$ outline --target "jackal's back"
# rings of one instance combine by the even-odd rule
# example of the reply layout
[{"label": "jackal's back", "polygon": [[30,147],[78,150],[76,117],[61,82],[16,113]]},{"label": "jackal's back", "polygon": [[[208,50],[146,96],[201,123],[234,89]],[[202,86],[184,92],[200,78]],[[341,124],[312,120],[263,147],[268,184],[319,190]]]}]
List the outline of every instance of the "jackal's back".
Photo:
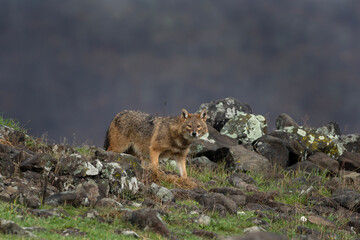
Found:
[{"label": "jackal's back", "polygon": [[[145,145],[149,146],[151,137],[154,129],[154,117],[148,114],[142,112],[136,111],[130,111],[126,110],[118,113],[112,121],[107,131],[105,139],[104,146],[105,150],[112,150],[117,152],[121,152],[125,151],[128,147],[135,147],[140,153],[142,149],[141,145]],[[135,142],[139,146],[133,146]]]}]

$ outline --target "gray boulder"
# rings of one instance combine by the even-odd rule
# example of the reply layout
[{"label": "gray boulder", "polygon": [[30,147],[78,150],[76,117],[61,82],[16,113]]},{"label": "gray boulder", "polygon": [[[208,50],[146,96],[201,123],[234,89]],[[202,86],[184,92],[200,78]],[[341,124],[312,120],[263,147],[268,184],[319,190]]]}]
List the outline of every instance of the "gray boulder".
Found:
[{"label": "gray boulder", "polygon": [[335,190],[332,195],[331,198],[341,205],[341,206],[346,208],[352,211],[359,212],[360,212],[360,193],[350,189],[344,189],[340,188],[340,189]]},{"label": "gray boulder", "polygon": [[271,165],[268,159],[267,159],[263,156],[253,151],[247,149],[243,146],[242,145],[238,145],[230,148],[230,152],[233,159],[234,170],[237,171],[252,171],[266,173],[271,169]]},{"label": "gray boulder", "polygon": [[340,166],[342,169],[349,170],[353,171],[360,172],[360,153],[354,153],[346,151],[340,156],[339,161]]},{"label": "gray boulder", "polygon": [[284,140],[270,135],[265,135],[260,138],[254,143],[254,149],[263,156],[267,158],[272,165],[275,166],[286,167],[290,165],[289,152],[289,148],[288,150],[287,144]]},{"label": "gray boulder", "polygon": [[140,228],[141,229],[145,229],[147,228],[155,232],[167,237],[170,236],[170,232],[167,227],[164,223],[158,211],[153,209],[149,209],[145,208],[146,209],[142,209],[134,211],[126,211],[124,215],[124,220]]},{"label": "gray boulder", "polygon": [[191,145],[190,150],[190,155],[197,156],[195,157],[205,156],[213,162],[220,162],[224,161],[228,162],[231,161],[231,157],[229,155],[229,151],[230,147],[238,145],[238,141],[227,136],[220,134],[217,130],[210,126],[208,126],[209,132],[200,139]]},{"label": "gray boulder", "polygon": [[297,127],[299,126],[292,117],[285,113],[281,113],[276,120],[276,128],[277,130],[281,130],[285,128],[286,127],[291,127],[289,126]]},{"label": "gray boulder", "polygon": [[315,154],[308,157],[308,161],[312,162],[324,169],[327,169],[331,174],[335,175],[338,173],[339,169],[339,162],[336,160],[330,157],[327,154],[320,152],[315,153]]},{"label": "gray boulder", "polygon": [[245,103],[241,103],[238,99],[232,97],[228,97],[228,98],[217,100],[207,103],[203,103],[200,107],[198,111],[199,112],[204,108],[206,108],[208,112],[207,113],[208,117],[207,122],[217,130],[220,131],[227,121],[235,116],[240,112],[242,112],[250,114],[253,112],[252,111],[249,105]]}]

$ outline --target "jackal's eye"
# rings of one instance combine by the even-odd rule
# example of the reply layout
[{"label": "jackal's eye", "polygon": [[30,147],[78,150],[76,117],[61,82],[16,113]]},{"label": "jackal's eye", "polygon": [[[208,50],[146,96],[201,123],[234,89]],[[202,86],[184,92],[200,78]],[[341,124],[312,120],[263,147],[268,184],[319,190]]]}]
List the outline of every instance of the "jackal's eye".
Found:
[{"label": "jackal's eye", "polygon": [[197,128],[198,130],[201,129],[201,125],[197,125]]},{"label": "jackal's eye", "polygon": [[192,126],[191,125],[187,125],[186,128],[188,129],[192,129]]}]

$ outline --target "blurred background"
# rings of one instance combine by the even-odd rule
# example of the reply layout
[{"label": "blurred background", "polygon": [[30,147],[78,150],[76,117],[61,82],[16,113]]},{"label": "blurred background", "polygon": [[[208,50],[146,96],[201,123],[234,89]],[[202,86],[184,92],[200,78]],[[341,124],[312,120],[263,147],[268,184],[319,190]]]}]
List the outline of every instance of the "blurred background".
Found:
[{"label": "blurred background", "polygon": [[277,0],[180,0],[118,0],[38,1],[0,0],[0,114],[17,119],[36,137],[46,134],[51,141],[60,142],[66,138],[70,144],[76,141],[102,146],[106,129],[114,115],[123,109],[134,109],[160,115],[178,115],[183,107],[192,112],[197,110],[201,103],[232,96],[250,105],[255,114],[261,114],[268,118],[270,131],[275,128],[275,119],[281,112],[289,113],[298,123],[318,127],[331,121],[338,122],[343,133],[359,133],[360,107],[360,80],[360,0],[305,0],[299,1]]}]

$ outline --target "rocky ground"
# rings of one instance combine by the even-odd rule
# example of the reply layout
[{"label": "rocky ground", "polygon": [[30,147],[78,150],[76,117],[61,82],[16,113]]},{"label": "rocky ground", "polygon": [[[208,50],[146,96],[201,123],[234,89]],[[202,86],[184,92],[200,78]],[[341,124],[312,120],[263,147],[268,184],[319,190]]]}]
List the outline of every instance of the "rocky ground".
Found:
[{"label": "rocky ground", "polygon": [[276,121],[276,130],[269,132],[265,117],[253,114],[250,107],[231,97],[201,105],[208,108],[209,134],[192,146],[188,162],[189,181],[184,181],[179,177],[173,160],[163,161],[159,175],[148,170],[145,163],[130,155],[107,152],[100,148],[89,146],[73,146],[47,143],[46,139],[37,139],[26,135],[26,130],[3,123],[0,125],[0,238],[24,239],[29,238],[54,239],[70,237],[76,239],[131,239],[135,238],[150,239],[297,239],[360,239],[360,148],[359,134],[342,135],[336,123],[330,123],[320,128],[302,127],[286,114],[281,114]]}]

